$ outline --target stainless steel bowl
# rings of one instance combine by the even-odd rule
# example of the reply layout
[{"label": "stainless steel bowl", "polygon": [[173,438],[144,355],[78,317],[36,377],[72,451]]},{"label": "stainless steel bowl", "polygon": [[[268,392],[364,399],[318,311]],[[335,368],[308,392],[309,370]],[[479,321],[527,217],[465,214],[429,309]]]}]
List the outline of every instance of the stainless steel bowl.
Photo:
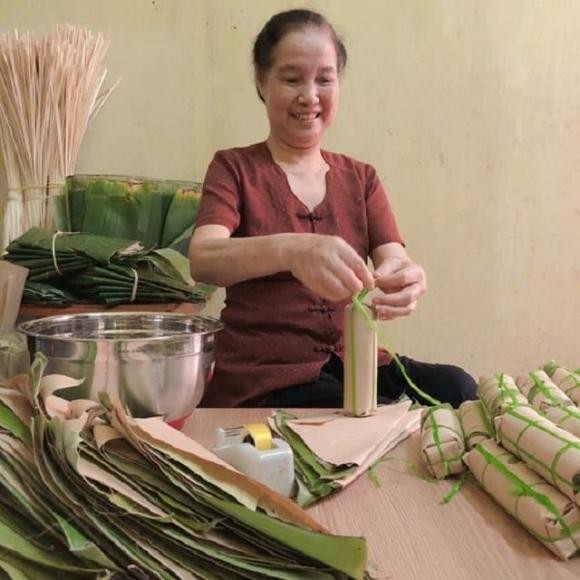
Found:
[{"label": "stainless steel bowl", "polygon": [[83,398],[97,400],[99,391],[115,392],[135,417],[142,417],[162,415],[169,423],[188,416],[200,402],[211,371],[214,357],[214,334],[224,326],[219,320],[208,317],[166,313],[138,313],[98,313],[52,316],[22,323],[19,328],[26,336],[31,357],[41,351],[48,359],[46,374],[61,374],[85,381],[78,387],[56,393],[68,399]]}]

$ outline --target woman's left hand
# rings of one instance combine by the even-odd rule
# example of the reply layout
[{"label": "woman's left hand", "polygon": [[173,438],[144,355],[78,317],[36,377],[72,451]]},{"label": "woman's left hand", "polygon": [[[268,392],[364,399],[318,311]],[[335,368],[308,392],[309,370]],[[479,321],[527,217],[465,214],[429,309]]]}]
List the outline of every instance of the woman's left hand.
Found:
[{"label": "woman's left hand", "polygon": [[390,257],[383,260],[374,273],[377,288],[381,291],[373,298],[372,302],[376,309],[378,320],[390,320],[400,317],[409,315],[416,309],[419,299],[425,292],[427,288],[426,275],[422,267],[408,259],[404,259],[397,257]]}]

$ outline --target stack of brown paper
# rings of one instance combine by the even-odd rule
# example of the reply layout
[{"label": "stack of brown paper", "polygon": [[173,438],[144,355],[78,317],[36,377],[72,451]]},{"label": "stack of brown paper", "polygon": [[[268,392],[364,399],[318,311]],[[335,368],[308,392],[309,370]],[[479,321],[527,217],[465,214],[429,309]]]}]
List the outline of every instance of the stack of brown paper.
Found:
[{"label": "stack of brown paper", "polygon": [[549,407],[543,414],[553,423],[577,437],[580,437],[580,409],[575,406],[569,406],[565,407]]},{"label": "stack of brown paper", "polygon": [[457,412],[464,433],[467,449],[470,450],[481,441],[488,439],[493,438],[493,429],[484,411],[482,402],[477,399],[472,401],[464,401],[460,406]]},{"label": "stack of brown paper", "polygon": [[376,325],[372,322],[375,315],[373,310],[363,304],[358,305],[349,304],[345,307],[344,324],[344,394],[343,398],[345,415],[360,416],[367,416],[377,411],[377,359],[378,353]]},{"label": "stack of brown paper", "polygon": [[524,375],[519,375],[516,379],[516,385],[526,397],[531,405],[537,410],[543,412],[549,407],[568,406],[573,404],[572,400],[553,382],[543,370],[537,370]]},{"label": "stack of brown paper", "polygon": [[[403,401],[396,404],[379,407],[375,415],[364,418],[346,417],[337,413],[288,421],[287,426],[292,429],[318,458],[333,465],[353,465],[357,467],[345,477],[337,481],[343,488],[368,469],[373,463],[419,428],[421,409],[409,410],[412,401]],[[270,419],[270,425],[274,428],[274,423]]]},{"label": "stack of brown paper", "polygon": [[506,451],[490,439],[478,445],[464,456],[464,460],[485,491],[491,495],[502,507],[556,555],[563,560],[570,558],[580,549],[580,510],[570,499],[555,489],[510,453]]},{"label": "stack of brown paper", "polygon": [[452,474],[457,474],[464,471],[464,466],[462,462],[462,457],[465,451],[465,441],[460,422],[456,412],[448,405],[430,407],[425,410],[422,418],[421,431],[421,455],[429,472],[438,479],[442,479]]},{"label": "stack of brown paper", "polygon": [[519,457],[533,470],[557,488],[565,495],[580,505],[580,439],[557,426],[530,407],[511,408],[503,415],[497,418],[495,422],[496,436],[499,443],[506,449]]},{"label": "stack of brown paper", "polygon": [[7,334],[14,330],[26,279],[28,274],[28,269],[22,267],[0,259],[0,336]]},{"label": "stack of brown paper", "polygon": [[572,371],[563,367],[557,367],[551,375],[551,379],[575,404],[580,406],[580,373]]},{"label": "stack of brown paper", "polygon": [[522,405],[526,406],[529,405],[527,398],[520,392],[512,377],[503,373],[499,373],[494,375],[480,377],[477,392],[479,399],[482,401],[485,412],[490,420],[501,414],[511,407]]}]

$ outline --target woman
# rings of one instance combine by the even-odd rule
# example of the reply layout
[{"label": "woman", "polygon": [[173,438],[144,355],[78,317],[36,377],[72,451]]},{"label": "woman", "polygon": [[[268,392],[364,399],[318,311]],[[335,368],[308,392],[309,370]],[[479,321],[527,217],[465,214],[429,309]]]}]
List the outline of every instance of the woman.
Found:
[{"label": "woman", "polygon": [[[361,289],[380,289],[372,301],[380,320],[389,320],[412,313],[426,288],[425,271],[408,257],[383,188],[373,167],[350,158],[321,149],[321,142],[338,109],[341,76],[347,59],[345,47],[323,15],[307,10],[292,10],[272,16],[256,39],[253,52],[256,88],[268,115],[270,134],[265,142],[216,153],[206,175],[200,209],[190,248],[192,277],[200,281],[226,287],[226,304],[221,316],[226,328],[216,336],[216,368],[204,398],[203,406],[342,407],[342,333],[344,305]],[[407,370],[419,387],[440,400],[456,405],[475,396],[475,383],[467,373],[455,367],[420,363],[402,357]],[[390,403],[406,390],[405,382],[388,353],[379,352],[379,403]],[[372,258],[374,273],[367,266],[367,257]]]}]

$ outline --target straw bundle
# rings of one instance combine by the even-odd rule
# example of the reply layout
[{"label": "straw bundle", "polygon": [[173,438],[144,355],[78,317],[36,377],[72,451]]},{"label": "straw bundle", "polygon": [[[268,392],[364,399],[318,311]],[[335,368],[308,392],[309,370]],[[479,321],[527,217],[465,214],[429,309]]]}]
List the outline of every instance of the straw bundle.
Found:
[{"label": "straw bundle", "polygon": [[102,63],[108,46],[103,37],[84,28],[61,24],[54,33],[37,38],[29,32],[0,35],[0,148],[5,166],[9,190],[4,222],[3,247],[31,227],[53,228],[54,197],[60,194],[66,175],[74,173],[81,142],[89,123],[99,111],[114,87],[101,91],[107,72]]}]

